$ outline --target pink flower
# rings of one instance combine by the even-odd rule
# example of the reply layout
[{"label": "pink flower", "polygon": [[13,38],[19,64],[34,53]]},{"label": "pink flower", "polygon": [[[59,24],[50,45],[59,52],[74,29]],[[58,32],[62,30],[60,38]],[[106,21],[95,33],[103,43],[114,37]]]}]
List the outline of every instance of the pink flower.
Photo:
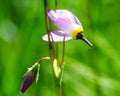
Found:
[{"label": "pink flower", "polygon": [[[58,10],[52,11],[54,10],[48,10],[47,14],[48,14],[49,17],[52,21],[60,30],[56,30],[52,32],[50,32],[50,38],[51,42],[63,42],[63,40],[67,41],[73,39],[80,39],[84,41],[90,46],[92,46],[92,45],[84,36],[83,31],[84,31],[82,26],[80,22],[76,16],[74,14],[67,10]],[[43,40],[46,41],[48,41],[48,36],[47,34],[43,36]]]}]

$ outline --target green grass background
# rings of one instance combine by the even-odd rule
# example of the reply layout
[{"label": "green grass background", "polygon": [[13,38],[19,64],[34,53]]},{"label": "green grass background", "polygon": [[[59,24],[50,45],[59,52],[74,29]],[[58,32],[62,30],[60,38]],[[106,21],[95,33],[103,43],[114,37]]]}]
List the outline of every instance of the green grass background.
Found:
[{"label": "green grass background", "polygon": [[[58,9],[66,9],[72,12],[78,17],[82,24],[84,28],[86,37],[93,43],[94,47],[90,48],[87,44],[79,40],[73,40],[66,42],[65,59],[65,66],[63,78],[63,96],[120,96],[120,36],[120,10],[119,12],[120,6],[120,0],[58,0]],[[38,59],[42,57],[49,56],[49,52],[48,43],[42,40],[42,36],[46,33],[44,5],[44,0],[0,0],[0,96],[55,96],[55,92],[53,76],[51,62],[47,61],[41,63],[40,74],[39,80],[37,84],[34,83],[26,92],[25,94],[21,95],[19,92],[19,90],[23,81],[23,76],[27,69],[27,68],[32,66]],[[49,3],[49,9],[55,9],[54,0],[47,0]],[[52,25],[51,28],[55,28]]]}]

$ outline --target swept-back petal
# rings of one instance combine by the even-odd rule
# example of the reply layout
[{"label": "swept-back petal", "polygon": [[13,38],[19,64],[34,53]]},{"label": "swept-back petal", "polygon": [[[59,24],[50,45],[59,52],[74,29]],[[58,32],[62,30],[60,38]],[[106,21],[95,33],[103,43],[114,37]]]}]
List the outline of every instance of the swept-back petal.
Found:
[{"label": "swept-back petal", "polygon": [[48,15],[49,17],[57,27],[63,31],[64,33],[65,34],[69,36],[71,36],[71,34],[74,30],[82,27],[81,23],[79,21],[76,16],[71,13],[70,11],[64,10],[58,10],[54,11],[52,10],[48,10]]},{"label": "swept-back petal", "polygon": [[82,26],[80,22],[76,16],[74,14],[67,10],[63,9],[62,10],[58,10],[52,11],[54,10],[48,10],[48,15],[53,22],[55,22],[57,19],[63,17],[61,18],[66,18],[70,20],[71,21],[76,22],[74,23],[78,24]]},{"label": "swept-back petal", "polygon": [[[62,31],[56,30],[57,31],[50,32],[50,38],[51,42],[63,42],[64,40],[67,41],[72,39],[72,37],[66,36]],[[48,41],[48,34],[47,34],[42,37],[42,38],[44,41]]]},{"label": "swept-back petal", "polygon": [[61,10],[56,10],[56,14],[57,14],[66,18],[70,18],[69,19],[74,21],[76,23],[80,25],[81,25],[81,24],[77,17],[71,12],[67,10],[63,10],[65,9]]}]

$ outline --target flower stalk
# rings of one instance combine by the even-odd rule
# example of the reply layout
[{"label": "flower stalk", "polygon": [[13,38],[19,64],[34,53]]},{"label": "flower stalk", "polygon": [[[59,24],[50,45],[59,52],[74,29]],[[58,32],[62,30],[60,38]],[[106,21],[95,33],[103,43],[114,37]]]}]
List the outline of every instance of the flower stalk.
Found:
[{"label": "flower stalk", "polygon": [[[64,46],[62,54],[62,58],[61,63],[59,59],[60,59],[59,56],[59,43],[57,42],[54,44],[56,45],[55,48],[56,51],[54,56],[52,45],[52,41],[54,41],[54,39],[52,35],[50,33],[49,23],[48,16],[48,11],[49,11],[47,7],[47,0],[44,0],[44,4],[46,12],[45,15],[46,13],[46,23],[47,33],[48,35],[44,38],[49,38],[47,40],[49,45],[50,55],[50,56],[52,60],[54,76],[55,84],[56,92],[56,96],[62,96],[62,91],[61,82],[62,78],[61,80],[62,76],[61,74],[63,69],[63,68],[60,67],[63,65],[64,60],[64,56],[65,42],[63,42],[63,48]],[[58,4],[57,0],[55,0],[55,10],[57,10]],[[61,41],[65,41],[63,37],[62,36],[63,40]],[[56,28],[57,30],[57,27]]]},{"label": "flower stalk", "polygon": [[44,6],[45,14],[46,22],[46,26],[48,37],[47,35],[49,48],[50,54],[50,56],[53,63],[53,59],[54,57],[52,44],[50,38],[50,31],[49,20],[47,14],[47,9],[48,11],[47,6],[47,0],[44,0]]}]

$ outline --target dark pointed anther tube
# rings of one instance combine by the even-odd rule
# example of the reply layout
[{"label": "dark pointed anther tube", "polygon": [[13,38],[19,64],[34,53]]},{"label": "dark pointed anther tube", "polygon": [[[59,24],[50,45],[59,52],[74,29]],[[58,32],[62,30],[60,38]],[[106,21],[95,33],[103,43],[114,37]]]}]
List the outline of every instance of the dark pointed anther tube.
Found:
[{"label": "dark pointed anther tube", "polygon": [[87,40],[87,39],[84,35],[83,33],[78,33],[76,37],[76,39],[80,39],[87,43],[91,48],[93,46],[91,42]]}]

